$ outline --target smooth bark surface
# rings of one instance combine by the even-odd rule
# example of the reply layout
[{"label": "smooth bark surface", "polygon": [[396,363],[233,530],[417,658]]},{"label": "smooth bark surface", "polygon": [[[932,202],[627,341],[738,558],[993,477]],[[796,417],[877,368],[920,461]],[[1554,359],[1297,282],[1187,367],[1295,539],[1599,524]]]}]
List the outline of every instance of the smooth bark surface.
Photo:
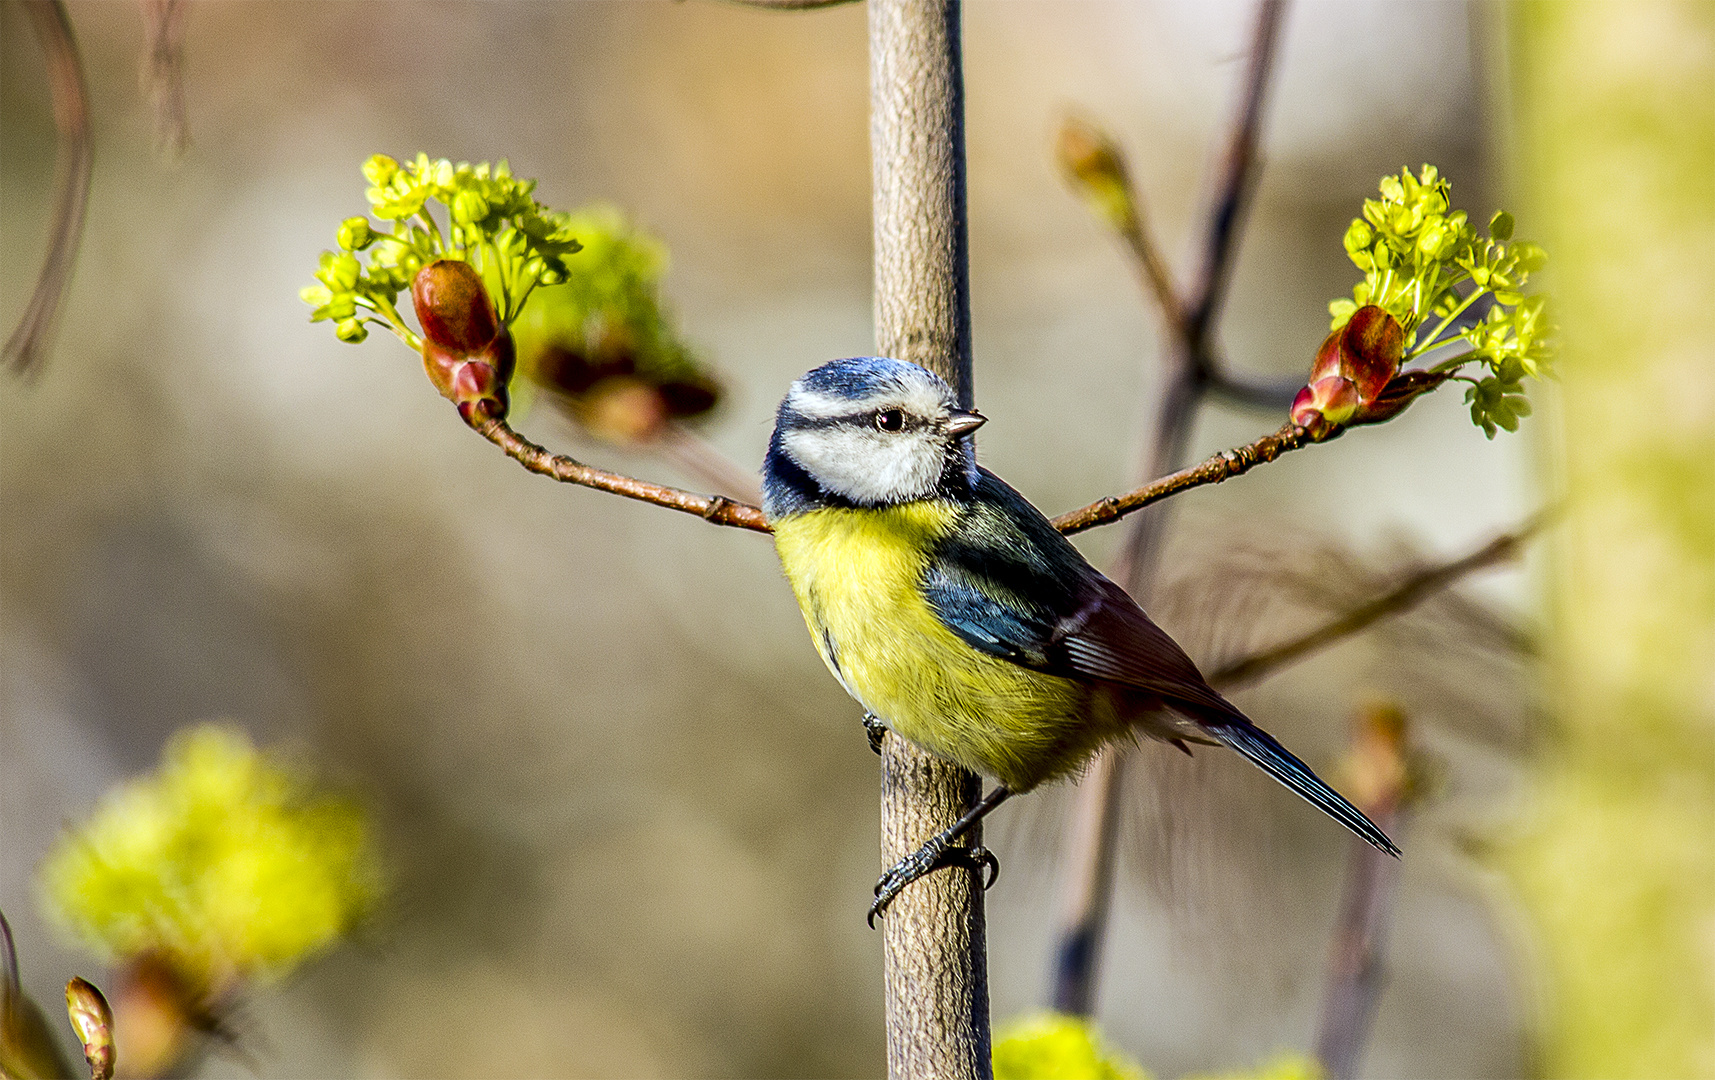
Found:
[{"label": "smooth bark surface", "polygon": [[[947,378],[967,406],[972,403],[959,13],[957,0],[870,0],[870,19],[876,346],[880,354],[917,362]],[[991,1075],[984,915],[980,885],[973,870],[941,870],[913,884],[892,902],[883,917],[889,1077],[895,1078],[985,1078]],[[977,777],[889,734],[882,749],[882,865],[890,866],[956,820],[980,795]]]}]

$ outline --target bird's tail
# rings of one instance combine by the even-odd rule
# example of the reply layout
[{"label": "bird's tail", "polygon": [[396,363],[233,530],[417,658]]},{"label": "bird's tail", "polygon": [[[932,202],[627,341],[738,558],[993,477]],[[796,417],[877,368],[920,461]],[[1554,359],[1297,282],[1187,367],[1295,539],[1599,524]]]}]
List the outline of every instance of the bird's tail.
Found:
[{"label": "bird's tail", "polygon": [[1197,716],[1198,723],[1210,736],[1244,756],[1278,781],[1333,818],[1371,845],[1395,857],[1401,854],[1399,847],[1361,811],[1324,782],[1306,765],[1271,736],[1229,706],[1230,712]]}]

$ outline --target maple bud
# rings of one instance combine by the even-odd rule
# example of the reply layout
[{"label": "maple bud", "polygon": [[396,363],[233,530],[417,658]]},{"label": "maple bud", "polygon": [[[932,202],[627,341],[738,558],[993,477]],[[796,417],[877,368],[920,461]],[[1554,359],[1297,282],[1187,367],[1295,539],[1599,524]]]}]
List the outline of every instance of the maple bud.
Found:
[{"label": "maple bud", "polygon": [[83,1047],[84,1053],[90,1067],[92,1080],[106,1080],[113,1075],[116,1057],[113,1035],[113,1015],[104,996],[94,985],[81,978],[75,977],[66,985],[66,999],[69,1019]]},{"label": "maple bud", "polygon": [[421,268],[412,279],[412,299],[424,339],[422,353],[426,373],[439,392],[453,402],[466,422],[474,427],[488,420],[504,418],[509,408],[508,386],[516,363],[512,336],[502,324],[480,274],[465,261],[440,258]]}]

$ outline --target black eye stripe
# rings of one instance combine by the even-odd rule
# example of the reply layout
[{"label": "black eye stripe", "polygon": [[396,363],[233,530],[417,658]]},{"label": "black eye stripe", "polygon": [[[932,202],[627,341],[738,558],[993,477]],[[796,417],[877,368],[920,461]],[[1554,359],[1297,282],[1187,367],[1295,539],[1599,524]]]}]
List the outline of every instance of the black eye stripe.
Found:
[{"label": "black eye stripe", "polygon": [[891,409],[869,410],[834,416],[807,416],[796,412],[781,416],[778,422],[782,430],[792,431],[809,430],[822,430],[843,427],[856,427],[878,430],[877,417],[881,412],[899,412],[903,416],[901,428],[889,430],[890,434],[902,430],[912,430],[929,426],[928,422],[910,413],[896,407]]}]

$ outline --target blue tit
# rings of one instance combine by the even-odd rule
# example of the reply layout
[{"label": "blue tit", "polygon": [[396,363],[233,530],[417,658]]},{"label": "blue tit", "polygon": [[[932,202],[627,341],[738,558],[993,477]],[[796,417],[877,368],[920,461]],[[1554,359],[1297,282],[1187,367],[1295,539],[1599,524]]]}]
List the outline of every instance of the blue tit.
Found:
[{"label": "blue tit", "polygon": [[891,730],[922,748],[999,782],[995,790],[955,824],[882,877],[871,919],[909,882],[943,865],[993,863],[992,856],[956,843],[979,819],[1011,795],[1075,773],[1105,743],[1147,735],[1189,751],[1189,743],[1229,746],[1371,844],[1396,856],[1399,849],[1374,823],[1208,685],[1189,657],[1120,587],[1095,570],[1028,500],[976,462],[971,435],[986,419],[959,406],[949,385],[919,365],[887,358],[852,358],[824,364],[795,381],[781,404],[764,466],[764,506],[782,563],[821,658],[848,693]]}]

